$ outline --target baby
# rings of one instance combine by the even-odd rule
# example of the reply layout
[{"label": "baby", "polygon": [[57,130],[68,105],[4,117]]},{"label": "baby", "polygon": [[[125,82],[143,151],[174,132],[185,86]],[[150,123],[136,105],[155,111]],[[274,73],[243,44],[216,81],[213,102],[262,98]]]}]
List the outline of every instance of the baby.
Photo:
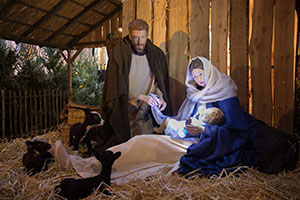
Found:
[{"label": "baby", "polygon": [[[155,127],[154,130],[157,133],[161,133],[165,132],[165,134],[170,135],[172,135],[177,134],[180,138],[184,138],[187,134],[187,130],[185,128],[186,125],[191,125],[195,127],[197,127],[203,130],[204,132],[205,128],[205,125],[208,124],[219,125],[223,123],[224,123],[224,114],[220,109],[215,107],[211,107],[198,114],[197,113],[192,117],[187,120],[182,120],[180,121],[167,117],[160,126],[161,127]],[[165,130],[167,128],[166,132]]]}]

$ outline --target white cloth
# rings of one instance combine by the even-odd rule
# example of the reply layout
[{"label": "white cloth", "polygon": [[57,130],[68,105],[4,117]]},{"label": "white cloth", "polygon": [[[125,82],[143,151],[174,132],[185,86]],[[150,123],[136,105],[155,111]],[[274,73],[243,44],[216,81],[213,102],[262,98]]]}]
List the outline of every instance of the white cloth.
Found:
[{"label": "white cloth", "polygon": [[[186,153],[186,150],[193,142],[182,140],[172,139],[171,137],[163,135],[138,135],[126,142],[108,149],[114,152],[121,151],[121,156],[115,162],[112,167],[111,181],[118,184],[127,182],[132,179],[140,178],[144,178],[152,174],[157,172],[163,168],[168,168],[170,173],[177,169],[178,170],[180,157]],[[85,178],[97,175],[101,170],[101,164],[95,157],[87,158],[83,158],[73,155],[68,155],[59,141],[58,140],[55,144],[56,148],[54,154],[58,163],[62,166],[68,167],[69,165],[64,163],[71,163],[73,167],[79,175]],[[63,152],[63,156],[59,154]]]}]

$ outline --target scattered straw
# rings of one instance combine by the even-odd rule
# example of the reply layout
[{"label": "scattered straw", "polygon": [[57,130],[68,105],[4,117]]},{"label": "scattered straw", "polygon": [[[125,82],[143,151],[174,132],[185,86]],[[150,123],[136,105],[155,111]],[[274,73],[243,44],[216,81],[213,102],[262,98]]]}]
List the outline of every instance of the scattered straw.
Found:
[{"label": "scattered straw", "polygon": [[[291,172],[284,172],[277,175],[270,175],[261,173],[251,168],[239,174],[235,172],[228,174],[224,172],[225,177],[215,176],[208,178],[202,178],[197,176],[193,176],[187,179],[177,174],[166,176],[163,170],[159,174],[152,175],[145,179],[130,180],[130,182],[118,185],[112,184],[112,196],[107,196],[97,191],[94,192],[87,198],[92,200],[101,199],[130,199],[141,200],[172,199],[176,200],[187,199],[278,199],[300,199],[300,165],[297,169]],[[74,170],[70,171],[60,168],[55,162],[49,164],[49,170],[37,174],[31,177],[27,176],[22,165],[22,157],[26,150],[25,139],[16,139],[10,142],[4,141],[0,144],[0,199],[28,199],[32,200],[37,199],[58,199],[55,195],[54,188],[61,180],[67,177],[78,177]],[[61,133],[53,131],[42,136],[52,145],[56,140],[61,139]],[[67,152],[72,153],[69,147],[65,145]]]}]

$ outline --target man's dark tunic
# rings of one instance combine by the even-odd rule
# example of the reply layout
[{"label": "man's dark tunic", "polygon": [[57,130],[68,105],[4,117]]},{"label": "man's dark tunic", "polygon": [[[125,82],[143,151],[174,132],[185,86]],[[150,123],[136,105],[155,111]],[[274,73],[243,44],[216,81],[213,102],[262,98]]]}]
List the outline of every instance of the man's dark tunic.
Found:
[{"label": "man's dark tunic", "polygon": [[[106,148],[125,142],[130,139],[130,126],[128,108],[129,78],[132,54],[132,46],[128,36],[126,36],[113,48],[109,58],[103,90],[102,98],[101,113],[106,122],[111,126],[105,130],[109,138],[106,142],[105,146]],[[169,80],[168,67],[165,54],[149,40],[147,40],[146,48],[146,55],[152,72],[155,76],[155,80],[158,84],[158,88],[163,92],[163,97],[167,104],[164,114],[168,115],[172,115],[169,92]]]}]

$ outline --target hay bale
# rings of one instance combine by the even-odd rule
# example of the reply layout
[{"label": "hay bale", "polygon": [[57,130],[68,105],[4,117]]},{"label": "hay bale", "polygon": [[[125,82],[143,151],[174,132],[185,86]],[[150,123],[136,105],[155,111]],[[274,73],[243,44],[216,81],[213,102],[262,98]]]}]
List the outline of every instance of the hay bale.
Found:
[{"label": "hay bale", "polygon": [[[113,196],[107,196],[96,191],[87,198],[92,200],[101,199],[145,199],[149,200],[164,199],[245,199],[299,199],[300,189],[300,165],[296,170],[289,172],[284,172],[277,175],[270,175],[261,173],[251,168],[239,174],[234,173],[230,174],[224,174],[225,177],[215,176],[208,178],[203,178],[196,176],[187,179],[177,174],[173,174],[168,176],[162,171],[145,179],[138,179],[120,185],[112,184]],[[68,170],[60,168],[56,162],[48,164],[49,170],[39,173],[31,177],[27,176],[23,168],[21,159],[26,150],[25,139],[16,139],[9,142],[3,141],[0,145],[0,199],[57,199],[53,190],[56,185],[63,179],[67,177],[79,177],[74,170]],[[62,135],[61,131],[53,131],[41,136],[47,140],[52,146],[56,140],[61,139]],[[66,151],[71,154],[73,153],[69,147],[65,145]]]}]

